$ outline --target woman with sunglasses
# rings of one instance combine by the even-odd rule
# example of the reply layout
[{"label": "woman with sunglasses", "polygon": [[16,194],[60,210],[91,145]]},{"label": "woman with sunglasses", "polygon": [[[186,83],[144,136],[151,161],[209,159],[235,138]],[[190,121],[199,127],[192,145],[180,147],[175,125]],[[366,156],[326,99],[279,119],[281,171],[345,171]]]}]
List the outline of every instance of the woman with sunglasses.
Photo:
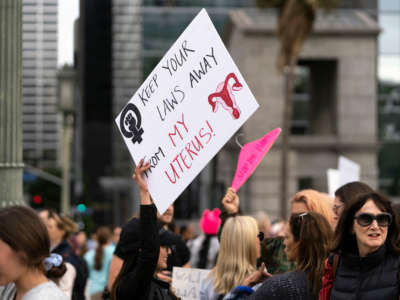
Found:
[{"label": "woman with sunglasses", "polygon": [[336,227],[343,211],[345,207],[349,205],[354,199],[357,199],[360,195],[368,193],[372,193],[375,191],[366,184],[358,181],[354,181],[356,182],[351,182],[344,185],[339,188],[335,191],[335,196],[333,204],[333,209],[334,217],[333,219],[334,223],[334,227]]},{"label": "woman with sunglasses", "polygon": [[400,250],[398,236],[399,232],[398,227],[390,202],[384,197],[376,193],[369,193],[360,196],[345,209],[336,229],[333,250],[334,254],[330,256],[325,265],[325,274],[323,278],[323,288],[320,293],[320,299],[344,299],[348,300],[357,299],[399,299],[398,275],[400,268]]}]

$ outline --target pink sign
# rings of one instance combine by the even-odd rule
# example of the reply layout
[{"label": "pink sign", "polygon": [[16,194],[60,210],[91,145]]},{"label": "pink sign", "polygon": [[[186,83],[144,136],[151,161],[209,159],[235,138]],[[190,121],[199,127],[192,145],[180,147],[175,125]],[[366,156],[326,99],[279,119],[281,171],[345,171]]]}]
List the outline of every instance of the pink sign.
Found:
[{"label": "pink sign", "polygon": [[280,134],[281,130],[280,128],[276,128],[270,132],[260,139],[249,143],[245,144],[242,148],[239,155],[238,162],[234,178],[232,184],[232,188],[236,191],[240,190],[239,189],[255,170],[262,159],[267,153]]}]

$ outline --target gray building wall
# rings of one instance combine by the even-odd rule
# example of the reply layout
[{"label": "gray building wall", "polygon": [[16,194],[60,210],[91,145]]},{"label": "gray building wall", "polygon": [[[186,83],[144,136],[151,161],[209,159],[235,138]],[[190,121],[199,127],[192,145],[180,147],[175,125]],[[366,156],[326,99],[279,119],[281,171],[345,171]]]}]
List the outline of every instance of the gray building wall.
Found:
[{"label": "gray building wall", "polygon": [[[376,23],[365,14],[350,11],[343,14],[334,14],[326,20],[320,14],[317,20],[314,33],[306,41],[300,56],[300,62],[310,66],[312,91],[311,109],[314,114],[310,115],[311,131],[306,135],[292,136],[289,166],[289,195],[293,195],[299,188],[299,179],[310,178],[314,189],[327,192],[326,169],[337,168],[338,155],[343,155],[361,165],[361,180],[376,188],[378,172],[377,167],[376,74],[377,36],[379,29]],[[248,141],[260,138],[267,132],[282,125],[284,95],[283,76],[276,69],[276,60],[279,49],[279,44],[275,32],[275,19],[272,13],[260,14],[243,10],[239,10],[232,14],[233,32],[229,39],[229,51],[261,106],[241,130]],[[280,155],[278,143],[262,162],[248,183],[250,189],[242,192],[242,199],[248,203],[249,213],[264,209],[273,217],[279,217],[279,207]],[[232,147],[228,145],[218,154],[219,175],[221,180],[232,178],[237,155],[232,153]],[[332,70],[321,69],[321,62],[334,62]],[[324,89],[331,90],[324,94]]]},{"label": "gray building wall", "polygon": [[28,163],[42,168],[51,167],[56,167],[58,163],[60,131],[61,127],[60,122],[60,116],[57,111],[57,81],[56,77],[57,67],[57,33],[58,15],[57,17],[58,4],[58,0],[23,0],[22,15],[23,30],[22,39],[22,97],[23,105],[22,109],[23,135],[23,151],[24,161]]}]

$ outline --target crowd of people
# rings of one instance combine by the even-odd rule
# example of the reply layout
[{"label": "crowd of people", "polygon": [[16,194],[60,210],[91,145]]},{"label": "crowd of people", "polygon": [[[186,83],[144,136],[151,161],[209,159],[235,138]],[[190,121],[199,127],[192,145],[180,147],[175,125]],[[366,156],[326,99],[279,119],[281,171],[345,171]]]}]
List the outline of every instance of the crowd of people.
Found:
[{"label": "crowd of people", "polygon": [[270,221],[267,214],[260,212],[253,216],[241,214],[239,195],[230,187],[221,201],[221,209],[205,210],[198,225],[201,233],[195,237],[195,224],[186,224],[178,228],[173,225],[174,206],[170,206],[163,214],[159,214],[150,196],[143,174],[151,166],[142,161],[137,165],[133,178],[140,191],[140,217],[131,219],[122,227],[100,226],[89,240],[85,232],[79,229],[73,220],[51,209],[47,209],[37,212],[21,205],[0,209],[0,300],[108,300],[155,299],[170,300],[178,298],[172,286],[172,267],[210,269],[209,274],[201,280],[200,300],[243,299],[310,299],[331,300],[344,299],[399,299],[400,249],[398,206],[394,205],[384,196],[362,182],[351,182],[341,187],[336,191],[334,199],[321,192],[309,189],[297,192],[291,199],[289,220]]}]

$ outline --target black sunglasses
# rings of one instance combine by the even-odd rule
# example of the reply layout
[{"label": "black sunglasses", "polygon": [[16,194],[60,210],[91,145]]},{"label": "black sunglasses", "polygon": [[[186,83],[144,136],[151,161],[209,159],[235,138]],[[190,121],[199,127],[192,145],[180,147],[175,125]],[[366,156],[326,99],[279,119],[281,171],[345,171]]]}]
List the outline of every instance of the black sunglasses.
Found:
[{"label": "black sunglasses", "polygon": [[373,220],[376,220],[379,226],[386,227],[390,225],[392,221],[392,215],[388,213],[383,213],[375,215],[374,215],[367,213],[362,213],[354,217],[359,225],[364,227],[368,226],[372,224]]},{"label": "black sunglasses", "polygon": [[262,242],[264,238],[264,233],[263,232],[259,232],[259,234],[257,236],[260,242]]}]

